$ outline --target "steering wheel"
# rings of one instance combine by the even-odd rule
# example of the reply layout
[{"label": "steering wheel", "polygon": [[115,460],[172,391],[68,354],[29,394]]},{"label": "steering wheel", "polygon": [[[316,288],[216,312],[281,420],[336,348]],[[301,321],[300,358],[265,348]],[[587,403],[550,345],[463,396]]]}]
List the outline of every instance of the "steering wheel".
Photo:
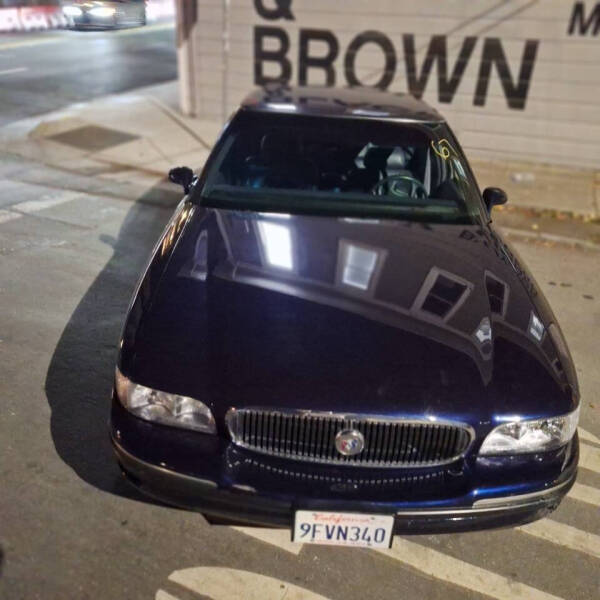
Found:
[{"label": "steering wheel", "polygon": [[[393,175],[384,178],[376,183],[371,190],[372,195],[384,195],[391,194],[392,196],[425,200],[429,195],[427,190],[423,184],[416,178],[406,175]],[[402,182],[407,182],[411,185],[408,193],[405,187],[398,186]],[[384,188],[387,187],[387,194]]]}]

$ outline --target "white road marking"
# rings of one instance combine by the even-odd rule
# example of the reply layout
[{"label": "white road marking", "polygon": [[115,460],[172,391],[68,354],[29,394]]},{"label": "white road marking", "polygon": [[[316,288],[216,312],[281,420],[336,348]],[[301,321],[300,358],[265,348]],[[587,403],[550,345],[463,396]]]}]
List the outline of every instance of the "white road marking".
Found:
[{"label": "white road marking", "polygon": [[575,483],[569,492],[567,497],[577,500],[599,507],[600,507],[600,490],[587,485]]},{"label": "white road marking", "polygon": [[600,474],[600,449],[594,447],[586,444],[580,444],[580,451],[579,466],[595,472]]},{"label": "white road marking", "polygon": [[39,200],[26,201],[14,204],[9,206],[4,209],[0,209],[0,224],[20,218],[24,215],[31,214],[72,201],[84,196],[84,193],[68,191],[59,195],[53,194],[42,195]]},{"label": "white road marking", "polygon": [[[557,596],[552,595],[463,561],[397,536],[396,535],[392,549],[376,550],[384,555],[399,561],[431,577],[501,600],[558,600]],[[273,530],[254,528],[233,528],[289,552],[298,554],[304,545],[290,543],[290,534],[288,530]]]},{"label": "white road marking", "polygon": [[0,71],[0,76],[5,75],[15,74],[21,72],[28,71],[28,68],[24,67],[16,67],[18,68],[14,68]]},{"label": "white road marking", "polygon": [[[242,598],[246,600],[287,600],[329,600],[323,596],[282,580],[252,572],[222,567],[195,567],[176,571],[171,574],[168,579],[192,591],[212,600],[228,600]],[[155,596],[156,600],[174,600],[174,597],[163,590],[159,590]]]},{"label": "white road marking", "polygon": [[161,589],[159,589],[156,594],[155,596],[155,600],[180,600],[180,599],[176,597]]},{"label": "white road marking", "polygon": [[23,40],[19,41],[0,44],[0,51],[7,49],[11,49],[23,47],[28,47],[48,44],[51,43],[55,43],[65,39],[63,36],[51,36],[42,38]]},{"label": "white road marking", "polygon": [[[26,47],[30,47],[61,42],[69,42],[75,40],[78,42],[82,41],[83,35],[79,36],[73,35],[63,35],[56,35],[34,39],[30,39],[0,44],[0,51],[7,49],[12,49]],[[174,29],[174,22],[155,24],[133,29],[127,29],[111,32],[111,36],[123,36],[136,35],[171,29]],[[90,36],[86,31],[85,37],[91,39],[97,39],[97,36]]]},{"label": "white road marking", "polygon": [[586,532],[571,526],[549,519],[545,519],[517,528],[518,530],[539,538],[570,549],[585,553],[596,558],[600,558],[600,536]]},{"label": "white road marking", "polygon": [[20,213],[30,214],[74,200],[83,195],[79,192],[65,192],[57,196],[53,194],[48,197],[43,196],[38,200],[27,201],[11,205],[10,209]]},{"label": "white road marking", "polygon": [[596,444],[600,444],[600,438],[599,438],[590,432],[580,427],[578,427],[578,432],[580,440],[596,443]]},{"label": "white road marking", "polygon": [[21,214],[5,210],[0,209],[0,224],[19,218],[22,216]]},{"label": "white road marking", "polygon": [[296,543],[291,542],[291,532],[287,529],[275,529],[251,527],[231,527],[235,530],[269,544],[276,546],[285,551],[295,555],[299,554],[304,544]]},{"label": "white road marking", "polygon": [[394,537],[394,546],[390,549],[379,549],[377,552],[406,564],[429,576],[473,591],[500,600],[558,600],[558,597],[492,572],[426,547],[399,537]]}]

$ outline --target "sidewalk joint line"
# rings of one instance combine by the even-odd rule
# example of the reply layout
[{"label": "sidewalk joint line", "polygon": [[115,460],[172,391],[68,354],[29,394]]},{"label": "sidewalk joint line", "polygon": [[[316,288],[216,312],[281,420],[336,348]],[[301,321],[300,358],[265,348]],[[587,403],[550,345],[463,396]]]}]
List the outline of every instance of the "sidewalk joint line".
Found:
[{"label": "sidewalk joint line", "polygon": [[210,151],[212,147],[188,126],[184,123],[176,113],[159,100],[151,96],[148,96],[151,102],[157,106],[163,113],[176,123],[194,139],[200,143],[205,149]]}]

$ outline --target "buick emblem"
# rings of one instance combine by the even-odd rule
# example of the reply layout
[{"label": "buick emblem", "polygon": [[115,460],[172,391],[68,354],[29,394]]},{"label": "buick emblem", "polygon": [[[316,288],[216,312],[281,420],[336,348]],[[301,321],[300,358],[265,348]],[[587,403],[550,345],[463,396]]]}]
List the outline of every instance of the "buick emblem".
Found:
[{"label": "buick emblem", "polygon": [[356,430],[342,430],[338,432],[335,438],[335,447],[339,453],[345,456],[354,456],[360,453],[364,448],[364,437],[362,433]]}]

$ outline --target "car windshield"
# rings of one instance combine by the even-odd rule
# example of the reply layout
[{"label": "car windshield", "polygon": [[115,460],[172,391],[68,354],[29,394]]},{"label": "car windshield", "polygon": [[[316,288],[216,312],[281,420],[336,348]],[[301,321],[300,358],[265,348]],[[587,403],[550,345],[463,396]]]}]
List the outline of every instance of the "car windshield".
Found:
[{"label": "car windshield", "polygon": [[477,187],[458,145],[447,126],[442,123],[402,123],[365,118],[359,119],[334,118],[241,111],[232,121],[207,169],[207,174],[200,192],[202,203],[207,206],[295,213],[393,217],[431,222],[472,224],[480,213]]}]

